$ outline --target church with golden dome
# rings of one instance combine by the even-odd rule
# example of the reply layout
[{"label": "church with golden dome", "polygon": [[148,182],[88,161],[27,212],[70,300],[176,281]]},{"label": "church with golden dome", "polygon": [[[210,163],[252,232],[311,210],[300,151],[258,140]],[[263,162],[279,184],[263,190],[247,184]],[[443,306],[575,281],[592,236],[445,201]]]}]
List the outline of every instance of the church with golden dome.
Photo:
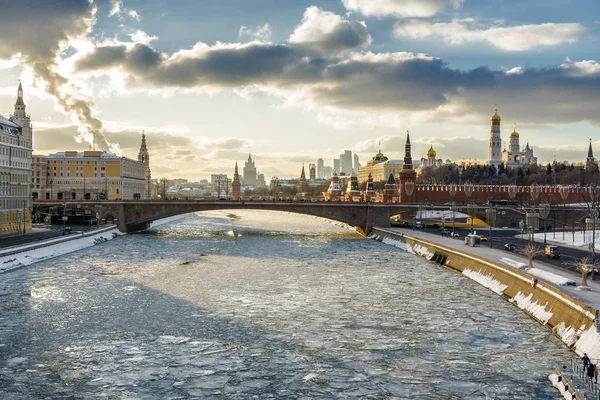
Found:
[{"label": "church with golden dome", "polygon": [[441,158],[437,159],[437,153],[433,148],[432,144],[431,144],[429,149],[427,152],[427,157],[425,158],[426,157],[421,158],[420,162],[420,166],[421,168],[428,167],[438,167],[443,165],[444,163],[442,159]]},{"label": "church with golden dome", "polygon": [[537,157],[534,156],[533,149],[527,142],[526,147],[521,150],[520,145],[520,135],[516,130],[516,123],[510,136],[509,141],[509,148],[501,151],[502,142],[500,134],[501,118],[498,114],[496,106],[494,115],[491,118],[491,127],[489,145],[489,164],[494,165],[498,168],[500,164],[504,164],[504,168],[513,168],[526,165],[537,165]]}]

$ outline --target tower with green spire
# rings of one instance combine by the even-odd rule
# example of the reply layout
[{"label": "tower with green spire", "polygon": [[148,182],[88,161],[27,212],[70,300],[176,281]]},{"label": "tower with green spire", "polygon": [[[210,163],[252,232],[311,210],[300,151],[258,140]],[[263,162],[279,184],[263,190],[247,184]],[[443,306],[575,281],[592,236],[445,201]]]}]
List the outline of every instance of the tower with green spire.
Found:
[{"label": "tower with green spire", "polygon": [[417,173],[413,168],[411,151],[411,147],[409,131],[407,129],[407,134],[405,148],[404,162],[402,166],[402,169],[399,174],[399,202],[416,202],[416,188],[415,186]]},{"label": "tower with green spire", "polygon": [[593,162],[595,161],[593,153],[592,144],[592,140],[590,137],[588,152],[587,157],[587,161],[589,162]]}]

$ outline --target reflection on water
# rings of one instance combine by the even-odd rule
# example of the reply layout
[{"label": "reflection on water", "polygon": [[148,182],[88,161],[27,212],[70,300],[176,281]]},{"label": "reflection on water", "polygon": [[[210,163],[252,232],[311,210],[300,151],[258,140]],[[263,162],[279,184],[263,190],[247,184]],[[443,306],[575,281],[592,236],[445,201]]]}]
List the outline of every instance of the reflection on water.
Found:
[{"label": "reflection on water", "polygon": [[4,399],[43,398],[231,398],[235,399],[260,398],[553,399],[555,394],[545,375],[572,355],[559,341],[515,307],[462,276],[378,242],[363,239],[349,230],[313,217],[262,211],[240,211],[234,217],[224,212],[194,215],[140,234],[127,235],[89,249],[3,275],[0,284],[0,397]]}]

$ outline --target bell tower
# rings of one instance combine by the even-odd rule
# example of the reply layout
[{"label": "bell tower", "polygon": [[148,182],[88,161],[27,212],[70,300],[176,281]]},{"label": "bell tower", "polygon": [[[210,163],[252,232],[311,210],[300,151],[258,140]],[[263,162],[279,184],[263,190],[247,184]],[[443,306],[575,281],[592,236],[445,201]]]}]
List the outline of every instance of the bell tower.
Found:
[{"label": "bell tower", "polygon": [[491,127],[489,143],[489,164],[497,167],[502,163],[501,154],[501,130],[500,132],[501,117],[497,113],[497,106],[495,106],[495,112],[491,119]]},{"label": "bell tower", "polygon": [[149,154],[147,148],[145,134],[143,131],[142,138],[140,149],[138,155],[138,161],[141,162],[146,163],[144,164],[149,165]]}]

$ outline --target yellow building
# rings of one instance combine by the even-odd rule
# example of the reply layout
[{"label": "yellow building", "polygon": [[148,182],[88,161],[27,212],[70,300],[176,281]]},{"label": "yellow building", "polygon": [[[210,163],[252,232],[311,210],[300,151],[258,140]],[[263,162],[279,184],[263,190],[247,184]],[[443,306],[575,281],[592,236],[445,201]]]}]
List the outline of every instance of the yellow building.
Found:
[{"label": "yellow building", "polygon": [[387,180],[390,174],[397,176],[401,169],[403,162],[399,160],[390,160],[379,150],[373,159],[367,162],[367,165],[359,167],[358,178],[359,183],[367,182],[369,178],[370,173],[374,182],[388,181]]},{"label": "yellow building", "polygon": [[26,114],[22,86],[19,85],[14,112],[8,120],[0,115],[0,236],[23,233],[31,229],[31,207],[32,145],[32,129],[30,117]]},{"label": "yellow building", "polygon": [[[102,151],[66,151],[44,156],[34,155],[34,187],[32,195],[34,199],[61,201],[86,200],[118,200],[149,199],[151,195],[149,157],[145,157],[141,162]],[[145,149],[145,134],[142,142]]]}]

